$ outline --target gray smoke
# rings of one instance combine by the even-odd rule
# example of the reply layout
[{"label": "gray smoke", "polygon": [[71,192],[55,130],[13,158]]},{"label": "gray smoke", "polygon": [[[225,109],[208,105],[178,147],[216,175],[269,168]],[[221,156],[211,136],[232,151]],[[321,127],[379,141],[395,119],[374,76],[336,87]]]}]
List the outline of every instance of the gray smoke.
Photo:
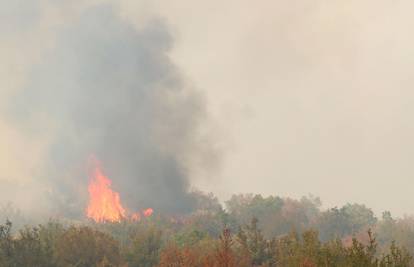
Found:
[{"label": "gray smoke", "polygon": [[100,5],[84,10],[78,18],[58,31],[54,45],[42,58],[41,62],[31,69],[29,81],[15,96],[10,105],[14,119],[18,118],[20,130],[39,133],[44,132],[51,136],[50,147],[43,172],[36,179],[48,189],[48,195],[56,213],[61,213],[63,209],[68,214],[78,216],[83,213],[87,199],[88,169],[88,159],[93,155],[102,163],[103,169],[113,182],[114,189],[120,192],[122,202],[131,210],[149,207],[166,212],[183,212],[191,210],[193,202],[189,193],[188,161],[197,150],[198,129],[205,115],[203,97],[187,85],[168,56],[173,40],[164,22],[160,20],[155,20],[144,25],[138,30],[120,17],[112,5]]}]

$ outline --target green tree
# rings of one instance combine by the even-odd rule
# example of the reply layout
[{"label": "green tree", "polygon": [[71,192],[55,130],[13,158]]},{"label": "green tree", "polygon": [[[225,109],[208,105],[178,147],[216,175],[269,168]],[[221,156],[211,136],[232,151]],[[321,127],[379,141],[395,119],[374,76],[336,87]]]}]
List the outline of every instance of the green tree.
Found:
[{"label": "green tree", "polygon": [[121,257],[118,242],[116,241],[110,236],[106,234],[85,226],[77,227],[73,226],[66,230],[56,244],[56,255],[59,261],[59,266],[71,266],[84,267],[95,266],[103,262],[104,260],[110,264],[117,266],[121,265]]},{"label": "green tree", "polygon": [[154,227],[153,227],[142,233],[137,234],[133,239],[132,243],[127,252],[126,257],[128,263],[130,267],[149,267],[158,265],[160,251],[162,246],[162,232]]},{"label": "green tree", "polygon": [[259,266],[263,264],[271,262],[273,258],[272,255],[272,249],[271,244],[265,239],[258,226],[258,219],[254,217],[249,225],[241,226],[237,235],[237,241],[240,247],[240,252],[244,257],[248,258],[253,266]]}]

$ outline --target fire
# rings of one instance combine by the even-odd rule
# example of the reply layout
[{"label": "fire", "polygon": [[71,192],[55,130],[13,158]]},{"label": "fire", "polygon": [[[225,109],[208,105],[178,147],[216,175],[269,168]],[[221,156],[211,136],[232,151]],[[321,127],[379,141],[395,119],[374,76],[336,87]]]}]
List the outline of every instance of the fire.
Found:
[{"label": "fire", "polygon": [[145,209],[143,212],[144,216],[147,217],[151,216],[153,213],[153,209],[151,208],[147,208],[149,209]]},{"label": "fire", "polygon": [[[136,222],[140,221],[142,217],[140,212],[136,212],[134,213],[130,216],[130,218],[131,220],[135,222]],[[153,213],[153,209],[151,208],[147,208],[149,209],[146,209],[142,211],[142,215],[146,218],[151,216]]]},{"label": "fire", "polygon": [[126,217],[126,210],[122,205],[120,199],[119,194],[111,189],[111,180],[105,176],[99,166],[96,166],[88,187],[89,195],[89,203],[87,209],[87,216],[97,222],[119,222]]},{"label": "fire", "polygon": [[[137,212],[133,213],[129,216],[127,216],[127,212],[121,203],[119,193],[112,190],[111,187],[112,181],[107,177],[106,177],[101,169],[98,161],[92,157],[92,161],[94,164],[94,170],[88,187],[89,195],[89,202],[86,213],[87,217],[91,218],[96,222],[119,222],[124,219],[130,218],[130,220],[137,222],[141,220],[141,213]],[[150,217],[153,213],[153,208],[148,208],[142,211],[142,215],[145,217]]]}]

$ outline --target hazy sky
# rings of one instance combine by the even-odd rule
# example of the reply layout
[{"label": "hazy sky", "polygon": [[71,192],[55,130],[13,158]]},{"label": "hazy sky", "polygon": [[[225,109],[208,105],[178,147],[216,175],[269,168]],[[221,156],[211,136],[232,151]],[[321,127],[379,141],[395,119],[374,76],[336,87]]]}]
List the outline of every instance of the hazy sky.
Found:
[{"label": "hazy sky", "polygon": [[[154,1],[120,0],[120,15],[139,29],[155,18],[162,18],[169,27],[174,40],[170,54],[172,60],[180,69],[186,80],[205,95],[209,119],[205,122],[204,130],[212,133],[214,142],[221,152],[221,163],[217,167],[202,169],[197,163],[190,171],[194,186],[214,192],[223,199],[234,193],[249,192],[296,197],[309,194],[319,196],[326,206],[342,205],[346,202],[362,202],[376,211],[389,210],[396,214],[414,214],[412,189],[414,185],[414,120],[414,74],[414,39],[411,34],[414,24],[413,1],[368,0],[332,1],[325,0],[255,1],[240,0],[226,1]],[[10,96],[24,85],[32,65],[42,61],[42,52],[54,46],[54,33],[57,27],[68,24],[82,9],[108,1],[54,1],[50,0],[12,1],[0,0],[0,59],[0,107],[7,103]],[[0,109],[0,176],[24,184],[42,167],[41,161],[48,143],[47,133],[26,135],[15,127],[13,121]]]}]

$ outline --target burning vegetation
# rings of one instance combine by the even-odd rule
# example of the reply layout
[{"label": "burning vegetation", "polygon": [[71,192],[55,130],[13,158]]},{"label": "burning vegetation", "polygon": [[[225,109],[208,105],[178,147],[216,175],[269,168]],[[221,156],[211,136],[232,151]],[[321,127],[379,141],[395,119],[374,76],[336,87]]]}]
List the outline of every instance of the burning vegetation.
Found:
[{"label": "burning vegetation", "polygon": [[[88,188],[89,196],[89,202],[86,213],[87,217],[99,223],[108,222],[120,222],[120,221],[128,218],[127,211],[123,206],[121,202],[119,193],[113,190],[111,187],[112,182],[103,172],[100,164],[95,161],[94,167]],[[128,217],[133,221],[139,221],[141,217],[141,212],[134,212]],[[153,212],[153,208],[148,208],[143,211],[142,214],[145,218],[151,216]]]},{"label": "burning vegetation", "polygon": [[97,222],[118,222],[126,217],[126,210],[122,205],[120,199],[119,194],[111,189],[111,180],[105,176],[99,166],[96,166],[88,188],[89,194],[89,202],[87,210],[87,216]]}]

